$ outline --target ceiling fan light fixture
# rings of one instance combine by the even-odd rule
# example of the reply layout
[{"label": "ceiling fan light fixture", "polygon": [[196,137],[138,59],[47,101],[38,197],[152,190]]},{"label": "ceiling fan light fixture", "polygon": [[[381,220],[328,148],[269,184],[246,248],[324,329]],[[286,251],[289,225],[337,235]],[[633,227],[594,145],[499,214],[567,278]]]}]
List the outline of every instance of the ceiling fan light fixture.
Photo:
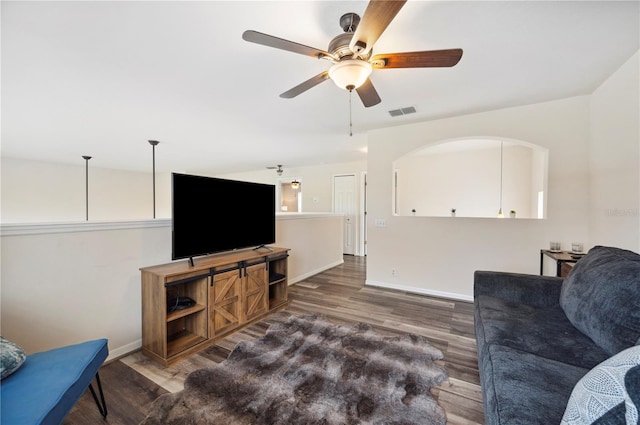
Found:
[{"label": "ceiling fan light fixture", "polygon": [[354,59],[345,59],[333,65],[329,70],[329,76],[339,88],[351,91],[351,90],[356,89],[365,83],[372,71],[372,67],[370,63],[362,60]]}]

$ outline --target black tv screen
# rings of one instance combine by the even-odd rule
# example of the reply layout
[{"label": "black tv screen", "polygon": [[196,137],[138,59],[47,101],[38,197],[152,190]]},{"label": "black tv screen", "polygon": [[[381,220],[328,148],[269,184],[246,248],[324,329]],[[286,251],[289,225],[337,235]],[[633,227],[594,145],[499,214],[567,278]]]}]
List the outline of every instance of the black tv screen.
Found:
[{"label": "black tv screen", "polygon": [[275,185],[264,184],[176,173],[172,173],[172,259],[179,259],[244,248],[255,247],[275,243]]}]

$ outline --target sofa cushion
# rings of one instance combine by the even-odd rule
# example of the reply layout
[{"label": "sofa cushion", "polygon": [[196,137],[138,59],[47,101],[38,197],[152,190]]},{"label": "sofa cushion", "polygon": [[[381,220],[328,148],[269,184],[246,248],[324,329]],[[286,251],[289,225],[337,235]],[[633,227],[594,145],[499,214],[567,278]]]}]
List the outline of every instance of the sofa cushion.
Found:
[{"label": "sofa cushion", "polygon": [[486,345],[497,344],[534,354],[546,358],[584,368],[590,369],[609,357],[607,353],[596,345],[593,341],[579,331],[571,324],[558,304],[554,307],[544,308],[538,308],[528,305],[488,296],[480,296],[475,299],[476,306],[474,310],[477,342],[479,355]]},{"label": "sofa cushion", "polygon": [[596,246],[590,250],[586,256],[579,260],[563,283],[560,298],[560,305],[573,325],[588,336],[611,356],[637,343],[640,337],[640,255],[627,250],[612,247]]},{"label": "sofa cushion", "polygon": [[640,404],[640,346],[635,346],[619,353],[603,362],[588,372],[574,387],[562,420],[561,425],[578,425],[604,423],[612,425],[638,424]]},{"label": "sofa cushion", "polygon": [[26,354],[22,348],[16,344],[0,336],[0,379],[6,378],[20,368],[26,359]]},{"label": "sofa cushion", "polygon": [[573,387],[589,370],[573,366],[500,345],[490,345],[480,365],[480,374],[482,386],[486,425],[500,425],[504,424],[515,425],[547,425],[560,423]]}]

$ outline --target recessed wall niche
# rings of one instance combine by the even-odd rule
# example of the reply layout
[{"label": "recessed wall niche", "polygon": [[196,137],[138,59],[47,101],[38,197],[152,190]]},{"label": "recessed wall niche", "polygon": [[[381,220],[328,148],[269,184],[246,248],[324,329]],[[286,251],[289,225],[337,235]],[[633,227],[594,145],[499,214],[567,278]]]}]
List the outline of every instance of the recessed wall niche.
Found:
[{"label": "recessed wall niche", "polygon": [[463,217],[498,217],[500,210],[505,218],[540,219],[546,217],[548,149],[527,142],[510,139],[479,137],[436,142],[404,155],[393,162],[393,213],[398,216]]}]

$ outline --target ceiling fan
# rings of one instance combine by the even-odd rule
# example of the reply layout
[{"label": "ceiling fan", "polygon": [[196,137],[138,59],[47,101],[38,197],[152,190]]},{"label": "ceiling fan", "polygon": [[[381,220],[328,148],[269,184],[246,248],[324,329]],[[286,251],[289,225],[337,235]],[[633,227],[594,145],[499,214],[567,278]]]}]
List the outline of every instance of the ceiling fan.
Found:
[{"label": "ceiling fan", "polygon": [[373,55],[372,47],[406,2],[406,0],[370,0],[370,1],[361,19],[356,13],[347,13],[340,18],[340,25],[344,32],[333,38],[326,51],[252,30],[245,31],[241,37],[247,41],[320,59],[327,60],[333,64],[329,69],[305,81],[280,95],[283,98],[293,98],[329,79],[333,80],[337,86],[350,92],[355,89],[365,107],[370,107],[382,102],[369,77],[373,69],[447,67],[452,67],[458,63],[463,53],[462,49],[453,49],[381,54]]},{"label": "ceiling fan", "polygon": [[270,169],[275,169],[278,176],[281,176],[283,172],[283,165],[280,165],[280,164],[276,166],[268,166],[265,168]]}]

